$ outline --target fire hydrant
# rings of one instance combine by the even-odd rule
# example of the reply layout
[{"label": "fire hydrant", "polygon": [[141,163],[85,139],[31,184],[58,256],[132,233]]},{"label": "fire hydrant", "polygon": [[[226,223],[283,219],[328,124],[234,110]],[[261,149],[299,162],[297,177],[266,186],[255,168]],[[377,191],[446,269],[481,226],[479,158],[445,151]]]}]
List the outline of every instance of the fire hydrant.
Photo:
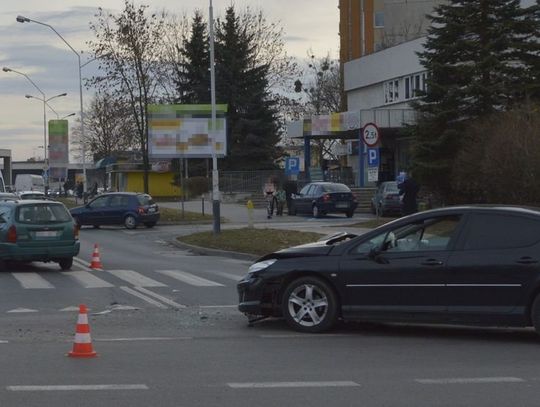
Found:
[{"label": "fire hydrant", "polygon": [[252,201],[248,199],[247,203],[248,217],[248,226],[249,228],[253,228],[254,227],[253,222],[253,212],[254,206]]}]

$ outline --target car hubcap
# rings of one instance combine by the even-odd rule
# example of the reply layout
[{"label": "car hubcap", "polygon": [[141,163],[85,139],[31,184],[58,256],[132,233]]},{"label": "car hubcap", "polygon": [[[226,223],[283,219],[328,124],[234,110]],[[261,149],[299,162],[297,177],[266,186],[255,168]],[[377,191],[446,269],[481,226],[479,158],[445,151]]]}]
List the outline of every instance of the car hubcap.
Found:
[{"label": "car hubcap", "polygon": [[135,219],[133,217],[130,217],[126,218],[126,225],[131,228],[132,227],[135,225]]},{"label": "car hubcap", "polygon": [[313,208],[313,216],[316,217],[318,216],[318,212],[319,212],[317,207],[315,205]]},{"label": "car hubcap", "polygon": [[298,324],[309,327],[318,325],[325,319],[328,309],[328,301],[324,292],[317,286],[308,284],[304,284],[295,288],[288,298],[288,307],[289,313]]}]

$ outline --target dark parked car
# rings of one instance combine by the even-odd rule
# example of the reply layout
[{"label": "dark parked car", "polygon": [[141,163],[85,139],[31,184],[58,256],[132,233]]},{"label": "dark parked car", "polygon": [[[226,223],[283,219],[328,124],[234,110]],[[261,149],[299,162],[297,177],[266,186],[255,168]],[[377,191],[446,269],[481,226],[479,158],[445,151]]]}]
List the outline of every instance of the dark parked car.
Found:
[{"label": "dark parked car", "polygon": [[355,198],[350,189],[344,184],[328,182],[314,182],[303,187],[299,193],[292,195],[291,210],[291,216],[300,213],[308,213],[317,218],[330,213],[344,213],[348,217],[352,217],[357,206]]},{"label": "dark parked car", "polygon": [[0,261],[29,261],[58,262],[62,270],[67,270],[71,268],[73,259],[79,252],[80,244],[78,239],[79,235],[79,230],[65,206],[59,202],[39,200],[0,200]]},{"label": "dark parked car", "polygon": [[401,214],[401,198],[399,194],[398,186],[396,181],[387,181],[381,183],[378,187],[371,201],[371,209],[373,214],[378,212],[380,216],[384,216],[388,214]]},{"label": "dark parked car", "polygon": [[327,240],[283,250],[264,256],[251,266],[248,273],[238,284],[239,310],[253,319],[257,316],[283,316],[294,329],[307,332],[327,331],[338,319],[473,324],[504,326],[533,326],[540,334],[540,209],[497,206],[462,206],[427,211],[398,219],[360,236],[344,234]]},{"label": "dark parked car", "polygon": [[84,206],[77,207],[70,210],[71,214],[78,225],[92,225],[96,227],[103,225],[108,225],[123,224],[126,228],[132,229],[143,223],[146,227],[152,227],[158,222],[160,215],[158,206],[149,194],[139,193],[122,192],[120,193],[107,193],[100,195]]}]

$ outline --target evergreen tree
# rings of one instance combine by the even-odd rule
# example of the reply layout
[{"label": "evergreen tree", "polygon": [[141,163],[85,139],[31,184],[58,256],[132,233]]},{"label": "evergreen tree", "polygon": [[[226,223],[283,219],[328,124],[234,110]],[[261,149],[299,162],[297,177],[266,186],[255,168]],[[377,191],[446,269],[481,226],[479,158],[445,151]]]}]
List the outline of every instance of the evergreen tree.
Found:
[{"label": "evergreen tree", "polygon": [[422,98],[415,106],[420,115],[417,125],[411,129],[416,137],[414,153],[414,173],[424,183],[448,196],[451,192],[450,181],[451,167],[460,148],[460,135],[468,122],[495,112],[506,110],[534,94],[534,89],[531,85],[535,80],[533,67],[537,60],[536,51],[539,45],[533,40],[537,32],[535,20],[528,9],[521,9],[519,0],[452,0],[435,8],[424,51],[419,53],[420,61],[429,73],[427,89]]},{"label": "evergreen tree", "polygon": [[207,24],[204,20],[201,12],[197,10],[193,18],[191,28],[191,34],[189,39],[184,39],[183,47],[180,51],[181,55],[185,58],[185,62],[179,65],[180,71],[178,77],[181,78],[177,84],[178,99],[181,103],[190,104],[205,104],[210,103],[209,44],[207,30]]},{"label": "evergreen tree", "polygon": [[228,104],[227,123],[227,140],[228,156],[222,161],[221,168],[236,170],[273,168],[277,152],[276,145],[279,139],[275,105],[268,92],[268,74],[270,65],[257,60],[255,51],[256,45],[253,35],[249,32],[247,27],[241,25],[233,6],[227,8],[224,22],[218,20],[216,26],[216,98],[218,103],[224,103]]}]

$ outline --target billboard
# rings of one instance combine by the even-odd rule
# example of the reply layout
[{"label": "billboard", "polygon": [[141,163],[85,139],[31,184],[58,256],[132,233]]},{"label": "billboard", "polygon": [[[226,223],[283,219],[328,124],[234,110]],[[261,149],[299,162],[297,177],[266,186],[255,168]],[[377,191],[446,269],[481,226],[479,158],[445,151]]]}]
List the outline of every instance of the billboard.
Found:
[{"label": "billboard", "polygon": [[49,172],[48,174],[49,178],[57,180],[65,179],[67,176],[67,172],[69,160],[69,151],[68,128],[68,120],[49,120],[48,124],[49,138]]},{"label": "billboard", "polygon": [[218,157],[226,156],[226,119],[227,105],[216,105],[216,128],[212,130],[211,105],[148,105],[149,155],[151,159],[190,158],[202,158],[211,157],[214,150]]}]

